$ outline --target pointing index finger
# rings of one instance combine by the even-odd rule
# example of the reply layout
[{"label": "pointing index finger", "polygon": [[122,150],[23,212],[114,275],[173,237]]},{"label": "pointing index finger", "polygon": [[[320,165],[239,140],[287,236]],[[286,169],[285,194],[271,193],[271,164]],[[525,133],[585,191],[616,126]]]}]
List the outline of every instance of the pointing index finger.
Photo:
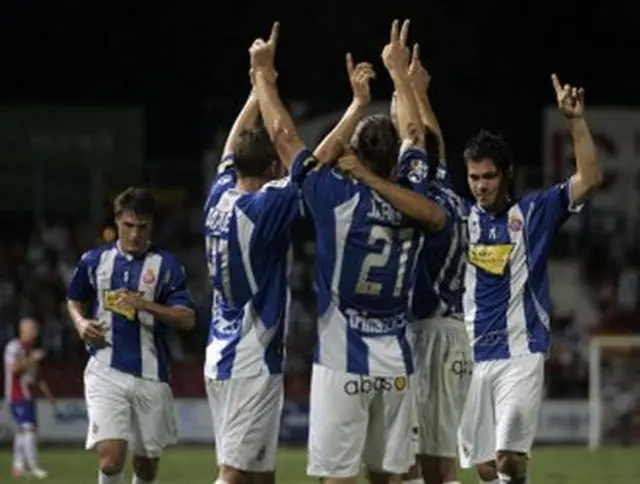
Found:
[{"label": "pointing index finger", "polygon": [[416,64],[420,62],[420,47],[418,43],[415,43],[413,47],[412,58],[412,63],[416,63]]},{"label": "pointing index finger", "polygon": [[560,94],[563,90],[557,75],[554,72],[551,76],[552,83],[555,90],[557,94]]},{"label": "pointing index finger", "polygon": [[349,76],[350,75],[353,73],[354,69],[354,65],[353,58],[351,53],[347,53],[346,56],[346,65]]},{"label": "pointing index finger", "polygon": [[410,24],[410,20],[406,19],[403,23],[401,28],[400,35],[399,39],[401,44],[404,46],[406,45],[408,38],[409,28]]},{"label": "pointing index finger", "polygon": [[277,44],[279,33],[280,25],[278,21],[275,21],[273,25],[271,31],[270,36],[268,40],[268,43],[273,45]]}]

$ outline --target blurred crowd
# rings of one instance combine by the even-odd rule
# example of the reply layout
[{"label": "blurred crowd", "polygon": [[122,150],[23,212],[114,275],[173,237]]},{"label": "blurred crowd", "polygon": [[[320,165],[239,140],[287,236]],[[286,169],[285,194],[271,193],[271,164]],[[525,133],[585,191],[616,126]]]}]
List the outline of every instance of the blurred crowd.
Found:
[{"label": "blurred crowd", "polygon": [[[591,333],[609,327],[634,329],[639,290],[639,243],[625,243],[624,232],[607,230],[605,225],[591,222],[589,238],[580,237],[578,232],[570,230],[560,236],[550,264],[550,279],[554,311],[552,323],[552,349],[547,368],[547,395],[551,398],[586,398],[588,389],[588,340]],[[51,358],[81,361],[86,358],[84,348],[67,316],[64,303],[65,289],[80,253],[113,237],[115,233],[105,225],[102,232],[82,225],[48,220],[23,230],[17,230],[0,240],[0,346],[15,336],[16,323],[22,315],[34,315],[41,324],[41,344]],[[210,313],[209,292],[204,255],[200,207],[186,204],[171,204],[157,222],[156,235],[158,243],[175,251],[186,268],[190,290],[198,309],[198,330],[185,335],[173,335],[172,346],[174,358],[182,362],[199,361],[204,354]],[[287,343],[289,357],[287,365],[289,396],[294,399],[306,397],[314,341],[315,301],[312,278],[315,248],[311,226],[308,220],[301,220],[295,228],[294,263],[291,278],[292,293],[291,322]],[[634,234],[640,236],[640,225]]]}]

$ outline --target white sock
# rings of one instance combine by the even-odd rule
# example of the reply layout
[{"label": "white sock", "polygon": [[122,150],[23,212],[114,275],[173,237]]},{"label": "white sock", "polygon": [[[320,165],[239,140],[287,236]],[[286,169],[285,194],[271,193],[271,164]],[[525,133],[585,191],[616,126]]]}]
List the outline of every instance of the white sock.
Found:
[{"label": "white sock", "polygon": [[22,447],[24,454],[26,462],[32,471],[39,468],[38,460],[37,437],[35,431],[27,431],[22,433]]},{"label": "white sock", "polygon": [[228,483],[220,478],[219,478],[213,483],[216,484],[228,484]]},{"label": "white sock", "polygon": [[136,475],[135,476],[135,472],[132,479],[132,484],[155,484],[155,481],[149,481],[143,480]]},{"label": "white sock", "polygon": [[23,470],[25,465],[24,445],[23,434],[22,432],[18,432],[14,435],[13,446],[13,468],[19,470]]},{"label": "white sock", "polygon": [[420,478],[421,479],[417,479],[407,480],[403,481],[403,484],[424,484],[424,480]]},{"label": "white sock", "polygon": [[506,474],[502,473],[498,473],[498,479],[497,483],[500,484],[526,484],[529,482],[527,477],[525,477],[521,479],[515,479],[512,477]]},{"label": "white sock", "polygon": [[99,471],[99,475],[98,484],[124,484],[124,478],[122,473],[115,475],[110,476],[106,475]]},{"label": "white sock", "polygon": [[462,484],[461,482],[456,480],[457,481],[448,481],[443,484]]}]

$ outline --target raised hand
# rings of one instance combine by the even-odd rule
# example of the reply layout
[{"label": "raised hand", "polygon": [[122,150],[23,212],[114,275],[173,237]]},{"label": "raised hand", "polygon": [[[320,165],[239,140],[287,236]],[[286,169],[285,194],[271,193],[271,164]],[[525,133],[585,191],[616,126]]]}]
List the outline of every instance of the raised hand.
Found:
[{"label": "raised hand", "polygon": [[339,158],[337,163],[340,170],[344,173],[349,175],[358,180],[361,180],[366,177],[369,172],[368,168],[365,167],[355,154],[350,152],[346,152],[343,156]]},{"label": "raised hand", "polygon": [[554,88],[559,109],[568,119],[578,118],[584,116],[584,89],[580,87],[572,86],[568,84],[561,85],[561,84],[556,74],[555,73],[551,75],[552,84]]},{"label": "raised hand", "polygon": [[389,43],[383,49],[381,56],[386,68],[390,71],[406,70],[408,68],[409,56],[409,51],[406,45],[408,36],[410,20],[405,20],[400,29],[399,22],[396,18],[392,23]]},{"label": "raised hand", "polygon": [[413,47],[411,59],[408,70],[409,77],[414,88],[418,91],[424,92],[428,89],[430,82],[430,76],[426,68],[422,64],[420,58],[420,47],[417,42]]},{"label": "raised hand", "polygon": [[261,37],[255,40],[249,49],[252,69],[274,69],[274,61],[276,50],[279,33],[279,22],[274,22],[269,39],[265,42]]},{"label": "raised hand", "polygon": [[369,103],[371,98],[370,91],[370,81],[375,78],[375,72],[372,65],[370,63],[364,62],[358,63],[354,68],[354,62],[351,53],[346,53],[346,65],[350,83],[355,101],[361,106],[365,106]]}]

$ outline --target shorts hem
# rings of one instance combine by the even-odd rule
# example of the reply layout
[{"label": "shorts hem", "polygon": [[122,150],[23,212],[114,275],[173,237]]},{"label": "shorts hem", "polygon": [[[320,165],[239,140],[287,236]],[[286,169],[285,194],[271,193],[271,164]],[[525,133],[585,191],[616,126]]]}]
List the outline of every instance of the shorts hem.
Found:
[{"label": "shorts hem", "polygon": [[336,472],[315,469],[311,469],[307,468],[306,475],[310,477],[327,478],[338,478],[342,479],[353,478],[357,478],[360,473],[360,469],[354,472],[352,471],[334,471]]},{"label": "shorts hem", "polygon": [[431,457],[439,458],[456,459],[458,458],[457,450],[449,451],[438,450],[428,449],[421,448],[419,447],[416,453],[417,455]]},{"label": "shorts hem", "polygon": [[218,457],[218,468],[223,466],[245,472],[273,472],[277,469],[275,463],[271,465],[261,463],[255,464],[250,463],[236,459],[222,458]]}]

